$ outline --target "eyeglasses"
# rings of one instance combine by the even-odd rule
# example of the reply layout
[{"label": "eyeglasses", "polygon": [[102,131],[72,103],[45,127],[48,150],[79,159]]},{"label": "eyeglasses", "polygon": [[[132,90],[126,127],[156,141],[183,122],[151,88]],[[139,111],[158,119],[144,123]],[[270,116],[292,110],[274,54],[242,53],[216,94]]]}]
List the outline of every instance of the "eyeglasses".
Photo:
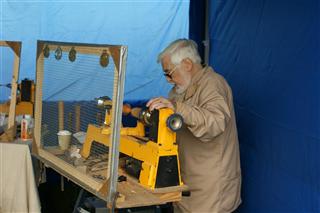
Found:
[{"label": "eyeglasses", "polygon": [[163,75],[168,78],[171,79],[172,79],[172,76],[178,66],[179,65],[175,65],[175,67],[170,70],[166,69],[165,71],[164,69],[164,74]]}]

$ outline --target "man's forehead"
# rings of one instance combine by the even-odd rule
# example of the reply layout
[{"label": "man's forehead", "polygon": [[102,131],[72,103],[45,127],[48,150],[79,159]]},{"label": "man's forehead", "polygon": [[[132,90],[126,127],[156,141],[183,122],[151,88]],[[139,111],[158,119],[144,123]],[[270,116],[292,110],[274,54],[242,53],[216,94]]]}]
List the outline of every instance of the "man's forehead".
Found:
[{"label": "man's forehead", "polygon": [[163,67],[167,67],[170,66],[171,62],[171,59],[169,55],[165,55],[162,59],[162,61],[161,62]]}]

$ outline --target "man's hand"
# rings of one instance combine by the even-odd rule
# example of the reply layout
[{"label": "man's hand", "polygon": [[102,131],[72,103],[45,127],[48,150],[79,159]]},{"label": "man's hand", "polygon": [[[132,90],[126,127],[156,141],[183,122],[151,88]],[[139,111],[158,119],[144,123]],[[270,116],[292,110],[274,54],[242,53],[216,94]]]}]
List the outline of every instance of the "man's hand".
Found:
[{"label": "man's hand", "polygon": [[145,105],[148,107],[149,107],[150,111],[155,110],[153,109],[169,108],[173,110],[174,110],[174,106],[172,102],[169,100],[165,98],[161,97],[156,97],[158,98],[154,98],[148,101],[149,102]]}]

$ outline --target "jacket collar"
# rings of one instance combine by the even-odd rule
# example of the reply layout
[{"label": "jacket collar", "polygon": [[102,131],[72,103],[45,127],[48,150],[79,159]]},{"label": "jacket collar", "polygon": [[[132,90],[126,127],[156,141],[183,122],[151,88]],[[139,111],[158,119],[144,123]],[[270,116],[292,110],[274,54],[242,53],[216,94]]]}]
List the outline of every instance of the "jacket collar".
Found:
[{"label": "jacket collar", "polygon": [[208,66],[205,66],[204,68],[195,73],[195,74],[192,78],[190,85],[187,89],[185,93],[185,95],[184,99],[187,100],[192,97],[195,93],[199,85],[198,83],[207,70]]}]

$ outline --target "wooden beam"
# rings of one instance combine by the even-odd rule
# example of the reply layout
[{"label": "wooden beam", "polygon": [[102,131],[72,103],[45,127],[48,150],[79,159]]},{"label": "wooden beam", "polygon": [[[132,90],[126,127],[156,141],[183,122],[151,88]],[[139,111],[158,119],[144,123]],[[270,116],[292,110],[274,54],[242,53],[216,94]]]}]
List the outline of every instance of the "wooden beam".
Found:
[{"label": "wooden beam", "polygon": [[81,114],[81,107],[80,105],[76,105],[75,108],[75,116],[76,114],[75,119],[75,131],[78,132],[80,131],[81,123],[81,116],[80,118]]},{"label": "wooden beam", "polygon": [[0,46],[8,47],[8,45],[6,41],[0,41]]},{"label": "wooden beam", "polygon": [[58,116],[59,126],[59,130],[64,130],[64,103],[63,101],[59,101],[58,104],[58,110],[59,116],[58,114],[59,118]]},{"label": "wooden beam", "polygon": [[103,184],[98,182],[93,178],[87,175],[80,171],[70,164],[59,158],[55,156],[47,151],[43,149],[39,149],[39,154],[40,160],[47,164],[59,173],[81,186],[92,193],[99,196],[101,199],[101,197],[98,192],[102,186]]},{"label": "wooden beam", "polygon": [[11,96],[9,112],[8,124],[8,128],[10,128],[14,126],[15,124],[15,115],[16,99],[16,95],[18,84],[19,71],[20,61],[20,50],[18,54],[15,53],[14,56],[14,62],[12,74],[11,89]]},{"label": "wooden beam", "polygon": [[110,52],[114,62],[115,66],[117,69],[118,70],[119,70],[120,54],[120,48],[110,48]]},{"label": "wooden beam", "polygon": [[[41,147],[41,134],[42,114],[42,89],[43,75],[44,65],[43,54],[39,54],[41,53],[40,49],[42,45],[38,46],[38,47],[36,63],[36,84],[35,103],[35,119],[34,138],[33,143],[37,144],[35,146],[39,148]],[[33,153],[36,154],[38,153]]]},{"label": "wooden beam", "polygon": [[6,41],[6,42],[8,45],[15,53],[17,55],[20,57],[21,51],[21,42],[16,42]]},{"label": "wooden beam", "polygon": [[[41,58],[43,61],[43,54],[44,44],[40,43],[38,43],[37,48],[37,52],[36,59],[38,64],[39,59]],[[37,69],[36,73],[36,75],[38,71]],[[38,85],[37,83],[36,85]],[[42,70],[43,72],[43,69]]]},{"label": "wooden beam", "polygon": [[69,53],[69,52],[73,47],[75,49],[77,53],[84,54],[98,55],[99,57],[103,52],[107,52],[107,53],[112,56],[114,63],[118,70],[119,70],[120,52],[120,46],[114,45],[97,45],[85,46],[84,44],[70,43],[61,43],[45,42],[41,42],[37,45],[39,46],[38,50],[38,54],[37,56],[38,58],[40,54],[43,54],[43,50],[47,45],[49,49],[49,50],[54,52],[59,46],[63,52]]}]

